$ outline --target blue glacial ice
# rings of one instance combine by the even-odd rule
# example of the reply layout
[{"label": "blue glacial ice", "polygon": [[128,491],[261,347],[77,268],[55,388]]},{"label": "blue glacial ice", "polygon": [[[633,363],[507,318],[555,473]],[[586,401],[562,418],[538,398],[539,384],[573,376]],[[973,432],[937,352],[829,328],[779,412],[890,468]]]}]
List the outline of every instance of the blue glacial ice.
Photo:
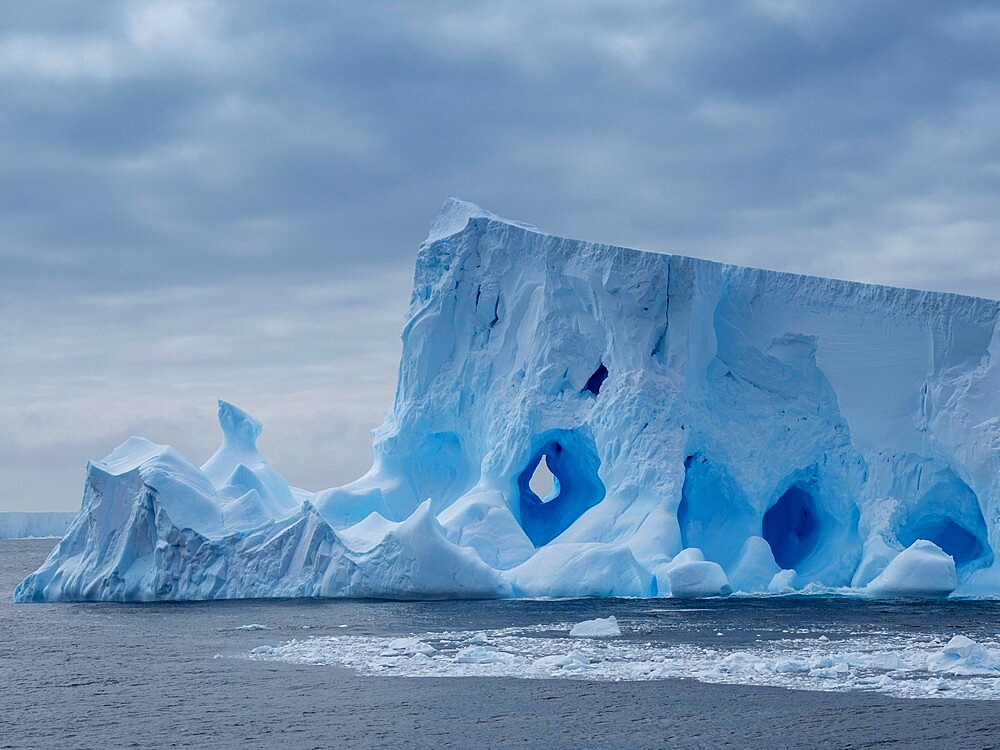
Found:
[{"label": "blue glacial ice", "polygon": [[[849,592],[874,596],[1000,595],[1000,571],[993,557],[1000,535],[1000,351],[1000,303],[990,300],[795,275],[565,239],[498,217],[471,204],[449,200],[419,251],[394,404],[375,433],[373,466],[365,476],[344,486],[312,494],[289,486],[256,450],[261,424],[233,405],[219,402],[223,446],[200,468],[170,448],[134,437],[88,467],[81,510],[49,559],[16,590],[18,601],[200,599],[279,596],[464,597],[625,596],[718,596],[730,593]],[[537,489],[536,474],[551,471],[551,491]]]}]

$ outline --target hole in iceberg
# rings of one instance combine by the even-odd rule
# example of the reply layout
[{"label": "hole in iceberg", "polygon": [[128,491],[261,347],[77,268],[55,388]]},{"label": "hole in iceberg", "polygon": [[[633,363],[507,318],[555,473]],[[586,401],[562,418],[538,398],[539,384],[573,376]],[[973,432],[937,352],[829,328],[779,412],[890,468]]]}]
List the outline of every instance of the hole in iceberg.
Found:
[{"label": "hole in iceberg", "polygon": [[988,541],[987,525],[980,508],[979,500],[975,492],[948,467],[935,474],[935,481],[921,497],[897,531],[897,538],[906,548],[918,539],[925,539],[934,543],[954,558],[956,565],[961,566],[975,563],[974,567],[992,564],[993,552]]},{"label": "hole in iceberg", "polygon": [[812,553],[819,540],[821,528],[815,502],[809,491],[803,486],[793,484],[764,515],[762,525],[762,536],[769,543],[776,563],[783,569],[795,568]]},{"label": "hole in iceberg", "polygon": [[723,466],[706,458],[700,452],[686,457],[684,464],[684,481],[677,513],[677,519],[683,547],[696,547],[701,549],[707,559],[725,566],[734,562],[746,538],[757,533],[759,517],[747,503],[741,491],[731,479]]},{"label": "hole in iceberg", "polygon": [[532,492],[541,499],[543,503],[552,499],[559,494],[558,480],[548,467],[545,455],[543,454],[530,479],[529,486]]},{"label": "hole in iceberg", "polygon": [[[593,440],[574,430],[558,430],[547,433],[535,441],[538,446],[526,466],[517,477],[520,520],[523,529],[536,548],[545,545],[561,534],[585,512],[604,498],[605,488],[598,475],[600,463]],[[546,473],[551,474],[551,489],[547,488]]]},{"label": "hole in iceberg", "polygon": [[589,392],[595,396],[599,394],[602,386],[609,374],[607,367],[602,362],[596,371],[590,377],[585,385],[583,390]]},{"label": "hole in iceberg", "polygon": [[902,529],[899,535],[900,542],[907,547],[918,539],[931,541],[954,558],[956,564],[961,565],[977,559],[985,553],[985,546],[975,535],[949,517],[942,515],[930,515]]}]

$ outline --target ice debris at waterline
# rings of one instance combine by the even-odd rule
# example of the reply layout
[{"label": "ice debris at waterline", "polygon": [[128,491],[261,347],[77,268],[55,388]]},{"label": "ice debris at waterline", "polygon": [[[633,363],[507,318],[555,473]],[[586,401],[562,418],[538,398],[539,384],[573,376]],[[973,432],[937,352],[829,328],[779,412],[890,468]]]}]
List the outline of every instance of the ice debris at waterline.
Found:
[{"label": "ice debris at waterline", "polygon": [[616,637],[621,635],[620,627],[615,616],[612,615],[606,618],[597,618],[581,622],[573,626],[569,634],[571,637]]},{"label": "ice debris at waterline", "polygon": [[244,656],[256,660],[351,668],[363,675],[389,675],[401,677],[502,677],[527,679],[580,678],[597,681],[638,681],[685,678],[706,682],[828,691],[875,691],[906,698],[1000,699],[1000,642],[981,643],[959,634],[948,641],[930,636],[881,632],[852,635],[834,640],[813,634],[795,635],[742,647],[650,642],[643,640],[555,637],[545,634],[564,629],[565,625],[553,624],[522,628],[505,628],[473,634],[467,631],[428,632],[387,642],[383,636],[323,636],[256,647]]},{"label": "ice debris at waterline", "polygon": [[[1000,343],[1000,303],[991,300],[807,277],[564,239],[454,200],[447,202],[419,251],[394,404],[375,435],[374,466],[352,484],[312,494],[289,486],[256,450],[260,423],[230,404],[220,402],[223,446],[201,469],[170,448],[134,437],[88,468],[82,509],[51,557],[15,592],[18,600],[141,600],[283,596],[372,597],[721,596],[729,593],[851,590],[884,596],[999,595],[1000,571],[993,557],[1000,540]],[[540,489],[543,470],[551,473],[551,491]]]}]

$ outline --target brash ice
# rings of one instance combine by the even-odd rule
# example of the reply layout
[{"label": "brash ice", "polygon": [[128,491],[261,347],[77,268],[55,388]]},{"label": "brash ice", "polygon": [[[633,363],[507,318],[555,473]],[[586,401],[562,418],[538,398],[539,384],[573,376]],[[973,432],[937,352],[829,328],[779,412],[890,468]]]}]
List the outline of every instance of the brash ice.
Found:
[{"label": "brash ice", "polygon": [[[990,300],[801,276],[564,239],[500,218],[469,203],[449,199],[419,250],[394,403],[376,434],[372,470],[351,484],[313,494],[291,487],[256,451],[260,423],[226,401],[219,404],[223,446],[201,469],[168,447],[134,437],[88,468],[81,511],[48,560],[16,589],[19,601],[199,599],[278,596],[380,597],[709,596],[738,592],[822,592],[846,587],[875,595],[1000,595],[1000,572],[993,555],[1000,541],[1000,303]],[[543,468],[551,473],[551,491],[534,492],[532,479]]]}]

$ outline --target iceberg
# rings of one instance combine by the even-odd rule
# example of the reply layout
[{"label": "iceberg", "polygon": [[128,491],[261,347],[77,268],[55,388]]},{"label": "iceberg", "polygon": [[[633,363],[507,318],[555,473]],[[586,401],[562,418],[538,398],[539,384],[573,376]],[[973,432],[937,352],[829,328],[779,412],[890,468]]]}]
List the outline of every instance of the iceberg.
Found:
[{"label": "iceberg", "polygon": [[76,515],[75,513],[53,512],[0,512],[0,539],[51,538],[58,538],[63,536]]},{"label": "iceberg", "polygon": [[[17,601],[203,599],[247,597],[386,597],[721,596],[733,592],[823,591],[846,586],[881,597],[918,593],[921,569],[937,576],[922,592],[1000,596],[1000,572],[993,554],[1000,541],[1000,303],[992,300],[797,275],[561,238],[457,200],[448,200],[419,248],[394,401],[374,436],[374,463],[363,478],[316,494],[292,487],[256,450],[261,423],[228,402],[218,404],[223,446],[201,468],[166,446],[135,437],[87,468],[81,509],[52,554],[15,592]],[[551,490],[538,488],[540,474],[548,474]]]}]

